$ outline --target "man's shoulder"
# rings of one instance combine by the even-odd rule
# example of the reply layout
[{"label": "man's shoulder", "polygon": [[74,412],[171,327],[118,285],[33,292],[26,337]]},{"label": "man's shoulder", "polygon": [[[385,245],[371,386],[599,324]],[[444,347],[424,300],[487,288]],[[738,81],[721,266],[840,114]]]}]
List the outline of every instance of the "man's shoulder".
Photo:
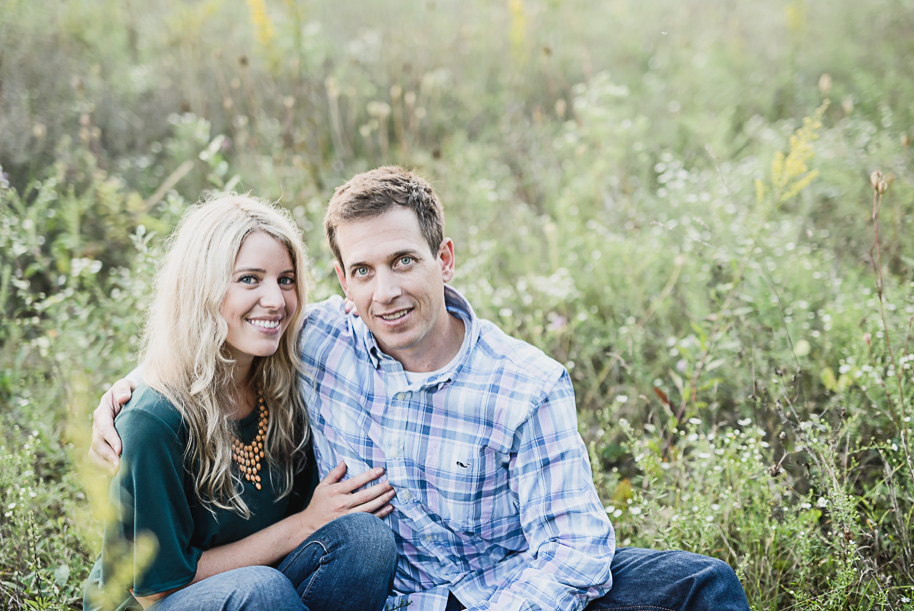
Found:
[{"label": "man's shoulder", "polygon": [[329,339],[336,340],[346,337],[352,337],[351,317],[346,313],[344,300],[339,296],[332,296],[327,299],[309,304],[306,311],[306,318],[301,333],[303,348],[324,342]]},{"label": "man's shoulder", "polygon": [[324,321],[328,323],[335,322],[344,322],[347,316],[345,310],[343,297],[337,295],[333,295],[323,300],[309,303],[306,308],[306,326],[314,321]]},{"label": "man's shoulder", "polygon": [[564,374],[565,368],[557,361],[532,344],[508,334],[494,323],[485,319],[479,319],[479,336],[475,349],[478,359],[498,364],[499,369],[506,370],[518,378],[536,381],[555,381]]}]

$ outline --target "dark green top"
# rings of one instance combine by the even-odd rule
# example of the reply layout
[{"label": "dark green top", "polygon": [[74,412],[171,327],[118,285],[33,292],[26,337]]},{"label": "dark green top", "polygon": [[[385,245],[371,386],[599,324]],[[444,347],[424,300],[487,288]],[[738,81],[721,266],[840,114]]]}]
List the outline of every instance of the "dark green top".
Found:
[{"label": "dark green top", "polygon": [[[194,490],[193,477],[185,468],[184,456],[188,435],[179,411],[159,393],[142,384],[134,393],[131,400],[114,422],[123,443],[121,467],[109,490],[109,500],[113,507],[125,509],[121,519],[106,529],[103,549],[89,577],[84,605],[113,573],[115,563],[133,562],[140,566],[139,558],[116,559],[115,547],[125,540],[133,543],[139,533],[148,532],[155,536],[158,546],[154,558],[144,571],[132,580],[135,595],[145,596],[184,586],[194,579],[199,558],[205,550],[242,539],[304,508],[307,504],[318,481],[313,454],[309,447],[306,469],[296,477],[292,494],[279,500],[280,473],[265,466],[260,470],[262,490],[257,490],[253,483],[244,480],[243,498],[252,514],[248,520],[230,511],[214,508],[212,512],[198,500]],[[236,424],[239,439],[247,445],[257,434],[258,414],[256,410]],[[121,608],[138,606],[126,591]]]}]

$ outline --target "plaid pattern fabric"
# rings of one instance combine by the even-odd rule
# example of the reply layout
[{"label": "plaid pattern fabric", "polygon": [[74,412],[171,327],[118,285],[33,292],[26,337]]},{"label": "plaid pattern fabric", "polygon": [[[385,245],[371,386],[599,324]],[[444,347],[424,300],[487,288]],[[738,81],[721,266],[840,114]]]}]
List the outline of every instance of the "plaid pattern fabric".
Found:
[{"label": "plaid pattern fabric", "polygon": [[614,532],[594,488],[587,452],[578,432],[573,388],[565,368],[532,346],[507,335],[490,322],[478,319],[465,299],[448,286],[445,300],[449,312],[464,319],[469,336],[461,355],[444,371],[411,385],[399,362],[383,354],[361,319],[346,315],[339,297],[312,306],[302,334],[302,355],[308,370],[304,383],[319,470],[323,476],[343,459],[351,476],[380,465],[397,492],[388,521],[396,536],[400,559],[394,586],[398,595],[388,600],[388,609],[444,610],[449,590],[471,609],[580,609],[611,587],[610,565],[615,549]]}]

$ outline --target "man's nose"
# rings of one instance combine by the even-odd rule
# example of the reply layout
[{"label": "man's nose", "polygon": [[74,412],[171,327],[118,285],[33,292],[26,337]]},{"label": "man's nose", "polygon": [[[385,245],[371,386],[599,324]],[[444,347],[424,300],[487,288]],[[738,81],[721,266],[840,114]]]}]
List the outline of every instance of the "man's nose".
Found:
[{"label": "man's nose", "polygon": [[402,294],[399,281],[396,274],[389,270],[384,270],[376,273],[374,295],[374,300],[381,303],[390,303]]}]

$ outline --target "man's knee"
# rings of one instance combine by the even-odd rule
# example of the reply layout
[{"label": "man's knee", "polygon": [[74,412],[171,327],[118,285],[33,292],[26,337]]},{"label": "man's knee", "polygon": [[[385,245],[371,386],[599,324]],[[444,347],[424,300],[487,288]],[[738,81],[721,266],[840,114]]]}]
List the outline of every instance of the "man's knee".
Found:
[{"label": "man's knee", "polygon": [[702,607],[706,609],[747,609],[748,604],[744,590],[736,573],[730,565],[721,560],[701,555],[695,555],[701,559],[701,569],[695,573],[702,603]]},{"label": "man's knee", "polygon": [[700,573],[701,577],[706,581],[723,585],[740,585],[737,575],[730,565],[719,559],[701,555],[695,555],[700,561],[701,568]]}]

